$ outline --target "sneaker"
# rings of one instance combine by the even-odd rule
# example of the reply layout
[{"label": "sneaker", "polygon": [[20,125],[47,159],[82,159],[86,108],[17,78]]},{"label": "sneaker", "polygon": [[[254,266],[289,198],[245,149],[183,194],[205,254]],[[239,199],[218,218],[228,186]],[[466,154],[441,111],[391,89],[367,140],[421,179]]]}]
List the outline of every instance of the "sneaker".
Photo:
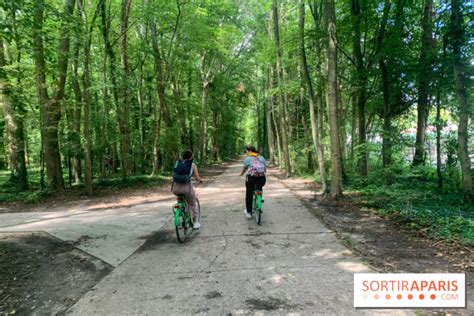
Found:
[{"label": "sneaker", "polygon": [[200,229],[201,225],[199,222],[195,222],[193,225],[193,229]]},{"label": "sneaker", "polygon": [[244,208],[244,212],[247,218],[251,218],[252,217],[251,213],[247,212],[246,208],[245,210]]}]

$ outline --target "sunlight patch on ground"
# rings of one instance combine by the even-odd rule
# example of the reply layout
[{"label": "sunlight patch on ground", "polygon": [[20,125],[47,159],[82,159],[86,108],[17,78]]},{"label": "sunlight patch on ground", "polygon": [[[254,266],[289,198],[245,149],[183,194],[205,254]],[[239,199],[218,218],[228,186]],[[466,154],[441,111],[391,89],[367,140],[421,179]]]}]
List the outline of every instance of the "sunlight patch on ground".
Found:
[{"label": "sunlight patch on ground", "polygon": [[360,263],[356,262],[340,262],[335,265],[344,270],[355,273],[368,272],[369,270],[367,267]]},{"label": "sunlight patch on ground", "polygon": [[314,256],[322,257],[326,259],[331,259],[340,257],[344,254],[350,254],[350,252],[346,250],[339,252],[334,252],[333,250],[329,249],[324,249],[314,252]]},{"label": "sunlight patch on ground", "polygon": [[271,277],[272,282],[278,284],[280,283],[283,278],[283,276],[279,275],[275,275]]}]

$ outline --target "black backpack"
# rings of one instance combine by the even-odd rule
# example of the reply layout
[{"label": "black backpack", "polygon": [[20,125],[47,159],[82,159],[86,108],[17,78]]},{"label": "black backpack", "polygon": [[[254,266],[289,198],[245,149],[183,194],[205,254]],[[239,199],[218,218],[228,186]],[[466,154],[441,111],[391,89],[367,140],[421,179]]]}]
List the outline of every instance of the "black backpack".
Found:
[{"label": "black backpack", "polygon": [[181,159],[177,161],[175,166],[173,170],[173,181],[179,183],[187,183],[191,181],[191,177],[193,160],[181,160]]}]

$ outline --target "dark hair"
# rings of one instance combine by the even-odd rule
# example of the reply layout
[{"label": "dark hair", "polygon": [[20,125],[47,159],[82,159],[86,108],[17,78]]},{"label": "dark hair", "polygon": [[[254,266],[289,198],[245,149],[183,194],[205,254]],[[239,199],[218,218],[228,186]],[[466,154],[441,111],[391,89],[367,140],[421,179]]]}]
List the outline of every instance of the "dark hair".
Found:
[{"label": "dark hair", "polygon": [[193,152],[190,150],[186,150],[182,152],[181,157],[184,160],[188,160],[192,158],[193,156]]},{"label": "dark hair", "polygon": [[246,150],[251,152],[258,153],[257,149],[255,147],[251,145],[247,145]]}]

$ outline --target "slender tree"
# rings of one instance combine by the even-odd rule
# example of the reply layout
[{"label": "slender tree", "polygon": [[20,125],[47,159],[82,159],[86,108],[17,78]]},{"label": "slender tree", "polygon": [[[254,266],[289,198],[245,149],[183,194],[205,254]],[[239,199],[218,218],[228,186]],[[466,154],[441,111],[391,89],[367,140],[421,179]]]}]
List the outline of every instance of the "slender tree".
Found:
[{"label": "slender tree", "polygon": [[305,7],[304,0],[299,0],[299,23],[300,53],[301,63],[303,71],[303,77],[306,88],[308,93],[309,101],[309,108],[311,124],[311,128],[313,144],[315,148],[317,154],[319,171],[321,179],[322,191],[326,194],[327,188],[327,180],[324,159],[324,153],[320,142],[320,138],[315,112],[315,99],[313,87],[309,73],[307,61],[306,56],[304,35],[305,13]]},{"label": "slender tree", "polygon": [[417,117],[417,130],[415,148],[415,154],[413,160],[413,166],[422,165],[425,161],[425,147],[426,129],[430,103],[429,97],[431,93],[431,87],[433,74],[434,50],[434,42],[432,37],[433,27],[433,0],[424,0],[424,6],[422,20],[421,19],[422,33],[421,48],[419,62],[418,82]]},{"label": "slender tree", "polygon": [[450,30],[451,39],[453,68],[455,82],[456,94],[458,99],[459,109],[458,144],[458,152],[461,165],[462,178],[461,185],[462,189],[468,194],[473,194],[472,175],[470,166],[471,164],[468,151],[468,139],[469,135],[468,130],[471,106],[469,100],[466,81],[468,80],[465,75],[465,63],[461,51],[462,46],[465,40],[465,29],[462,14],[461,0],[451,0],[451,7]]},{"label": "slender tree", "polygon": [[274,99],[271,93],[273,86],[273,78],[272,69],[271,65],[268,65],[267,70],[267,75],[266,98],[265,104],[266,116],[266,121],[267,139],[269,151],[269,160],[270,164],[274,165],[275,163],[274,135],[272,125],[272,119],[274,104]]},{"label": "slender tree", "polygon": [[122,0],[121,8],[120,31],[119,43],[123,77],[121,93],[122,99],[118,113],[118,120],[121,139],[121,150],[123,173],[125,177],[129,176],[132,172],[132,158],[130,144],[130,122],[129,89],[130,73],[128,51],[128,37],[129,19],[131,8],[132,0]]},{"label": "slender tree", "polygon": [[[91,102],[92,104],[91,87],[90,62],[92,38],[92,31],[101,8],[101,4],[99,3],[95,11],[91,22],[89,23],[85,6],[83,0],[78,0],[78,2],[82,16],[85,35],[84,52],[83,90],[84,92],[84,129],[85,151],[85,185],[87,194],[92,195],[92,177],[93,173],[92,166],[92,148],[91,123]],[[106,0],[99,0],[104,1]]]},{"label": "slender tree", "polygon": [[[286,116],[285,112],[285,98],[283,92],[278,92],[279,98],[279,128],[281,131],[280,138],[281,136],[281,144],[283,157],[284,161],[285,175],[287,177],[291,175],[291,165],[288,144],[288,132],[287,125],[285,121]],[[277,0],[273,0],[272,4],[273,20],[273,29],[274,39],[276,54],[276,74],[278,85],[279,87],[283,87],[283,75],[282,56],[282,52],[280,43],[279,20],[278,9],[278,5]]]},{"label": "slender tree", "polygon": [[26,190],[28,187],[28,180],[25,156],[24,125],[23,118],[20,116],[24,115],[24,110],[20,103],[15,100],[13,87],[9,83],[6,70],[5,69],[8,64],[4,52],[4,43],[1,33],[0,36],[0,88],[2,99],[4,117],[6,128],[8,158],[11,170],[10,182],[16,186],[21,190]]},{"label": "slender tree", "polygon": [[361,45],[361,24],[362,18],[360,4],[360,0],[351,0],[351,6],[353,33],[353,52],[356,69],[356,89],[355,87],[358,113],[358,136],[359,158],[358,162],[359,172],[360,176],[367,176],[368,172],[368,157],[366,143],[366,125],[367,127],[366,118],[367,86],[368,74]]},{"label": "slender tree", "polygon": [[329,109],[330,141],[331,153],[331,190],[330,194],[332,198],[339,198],[342,194],[342,176],[341,153],[341,148],[339,134],[339,129],[337,115],[337,63],[337,58],[336,49],[337,45],[336,32],[336,21],[334,0],[325,0],[324,5],[325,16],[328,38],[326,54],[327,62],[327,102]]}]

